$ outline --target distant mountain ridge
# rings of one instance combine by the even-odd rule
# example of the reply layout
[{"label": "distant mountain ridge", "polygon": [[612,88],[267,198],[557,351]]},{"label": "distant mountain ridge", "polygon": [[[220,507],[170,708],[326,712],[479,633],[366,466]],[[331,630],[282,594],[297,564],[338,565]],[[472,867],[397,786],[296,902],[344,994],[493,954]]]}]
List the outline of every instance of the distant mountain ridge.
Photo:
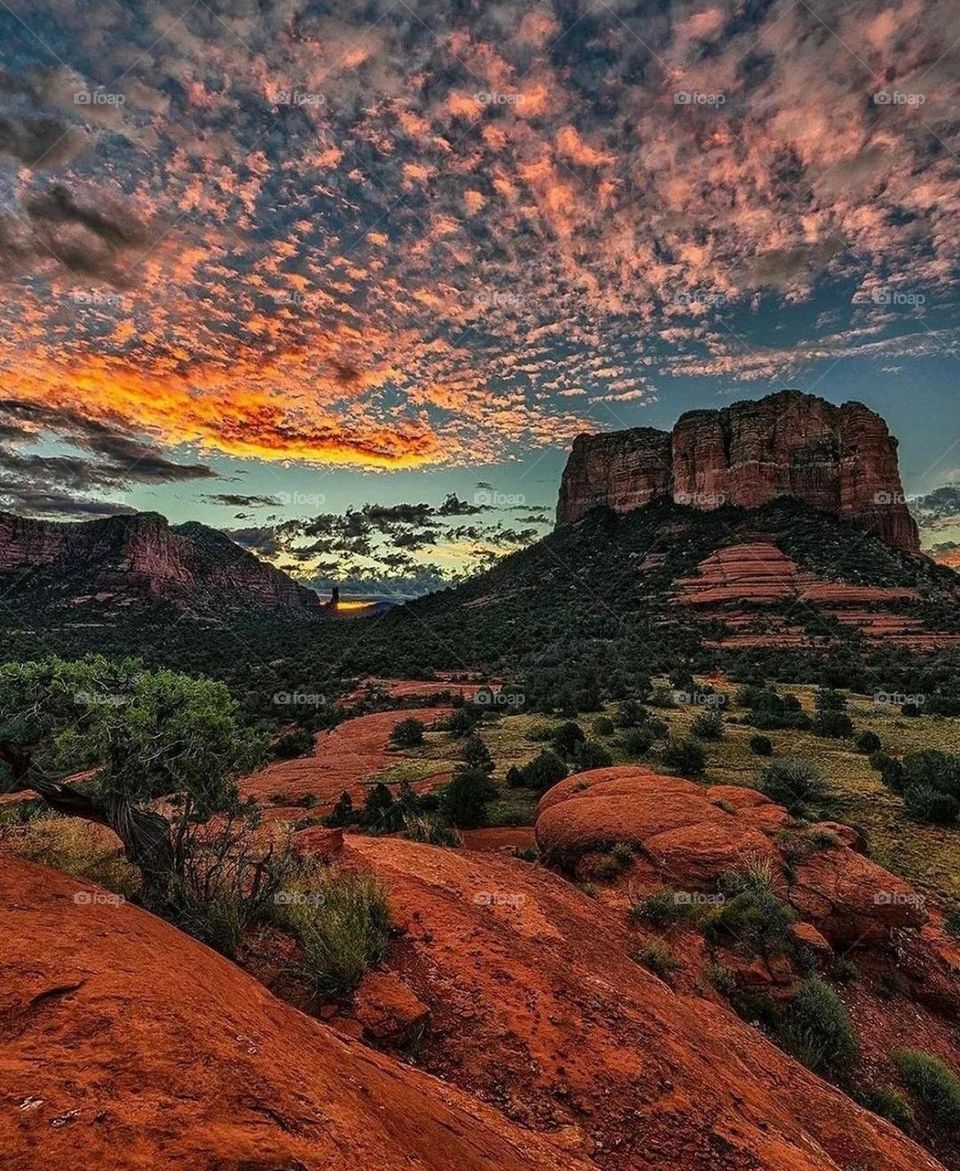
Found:
[{"label": "distant mountain ridge", "polygon": [[705,511],[728,505],[751,509],[788,495],[820,510],[838,515],[905,552],[920,552],[919,531],[906,503],[898,468],[897,443],[882,417],[856,401],[837,406],[821,398],[794,390],[784,390],[755,401],[743,401],[719,410],[696,410],[682,415],[671,432],[644,427],[596,435],[582,434],[575,440],[562,479],[557,515],[560,525],[577,520],[600,504],[627,513],[662,497]]},{"label": "distant mountain ridge", "polygon": [[0,513],[0,579],[11,593],[35,592],[39,605],[49,601],[79,608],[90,603],[124,608],[147,600],[167,601],[180,610],[212,614],[234,610],[310,615],[324,612],[318,595],[240,547],[223,533],[194,521],[174,526],[158,513],[145,512],[80,522],[53,522]]}]

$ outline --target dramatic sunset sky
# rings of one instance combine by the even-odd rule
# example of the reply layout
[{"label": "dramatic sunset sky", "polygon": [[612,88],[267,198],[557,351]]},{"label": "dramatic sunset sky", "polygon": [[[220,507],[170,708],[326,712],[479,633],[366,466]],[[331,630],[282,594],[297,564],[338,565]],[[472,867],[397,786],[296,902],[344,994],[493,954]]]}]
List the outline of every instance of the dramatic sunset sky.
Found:
[{"label": "dramatic sunset sky", "polygon": [[4,0],[0,7],[0,396],[0,507],[65,520],[145,508],[234,530],[245,545],[326,576],[432,580],[546,532],[567,445],[578,431],[673,423],[680,412],[796,386],[838,401],[855,397],[882,413],[899,436],[907,492],[923,493],[960,476],[960,358],[955,297],[960,249],[960,7],[955,0],[557,0],[546,4],[424,0]]}]

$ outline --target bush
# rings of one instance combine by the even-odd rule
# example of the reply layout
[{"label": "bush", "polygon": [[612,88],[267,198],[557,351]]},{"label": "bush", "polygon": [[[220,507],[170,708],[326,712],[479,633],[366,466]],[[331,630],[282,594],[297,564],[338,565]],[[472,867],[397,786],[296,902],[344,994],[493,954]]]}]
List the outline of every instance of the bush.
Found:
[{"label": "bush", "polygon": [[913,1111],[901,1094],[888,1087],[867,1088],[855,1095],[857,1101],[867,1109],[891,1122],[904,1132],[909,1134],[913,1128],[915,1120]]},{"label": "bush", "polygon": [[648,728],[642,726],[629,729],[620,740],[620,745],[627,756],[631,758],[638,758],[643,756],[649,751],[653,744],[653,738]]},{"label": "bush", "polygon": [[470,733],[473,729],[483,718],[483,710],[480,705],[465,705],[459,707],[447,721],[444,725],[444,729],[456,737],[464,736]]},{"label": "bush", "polygon": [[877,733],[869,730],[865,730],[858,735],[855,741],[856,750],[861,753],[869,755],[879,753],[882,749],[882,743]]},{"label": "bush", "polygon": [[637,701],[633,699],[626,699],[620,703],[615,724],[621,728],[628,728],[635,727],[645,722],[648,716],[647,710]]},{"label": "bush", "polygon": [[298,727],[283,734],[277,739],[272,748],[272,755],[278,759],[293,759],[312,752],[314,745],[313,735],[306,728]]},{"label": "bush", "polygon": [[768,756],[772,755],[773,749],[773,744],[769,737],[759,734],[754,734],[749,741],[749,747],[754,754],[761,756]]},{"label": "bush", "polygon": [[638,901],[631,903],[628,909],[628,916],[632,923],[646,922],[655,927],[663,928],[671,925],[686,917],[690,905],[679,902],[675,890],[664,888]]},{"label": "bush", "polygon": [[725,901],[708,912],[704,920],[704,932],[710,943],[730,945],[731,939],[746,948],[750,953],[764,955],[789,953],[793,947],[793,937],[790,929],[797,917],[795,912],[777,896],[770,883],[769,877],[759,868],[725,875],[721,883]]},{"label": "bush", "polygon": [[520,788],[524,786],[524,778],[521,770],[514,766],[510,766],[507,771],[505,777],[505,782],[508,788]]},{"label": "bush", "polygon": [[802,981],[788,1008],[780,1030],[780,1042],[784,1048],[814,1072],[822,1074],[839,1071],[850,1065],[858,1055],[858,1041],[846,1009],[836,992],[818,976],[811,976]]},{"label": "bush", "polygon": [[282,923],[294,931],[300,944],[302,958],[295,968],[310,984],[314,995],[322,999],[343,999],[352,993],[366,972],[382,958],[386,951],[389,935],[389,912],[385,890],[376,878],[367,874],[347,872],[332,872],[302,898],[280,907],[279,917]]},{"label": "bush", "polygon": [[761,773],[761,790],[773,800],[783,805],[792,813],[803,813],[810,804],[822,802],[827,796],[826,782],[817,769],[809,762],[800,758],[785,758],[771,762]]},{"label": "bush", "polygon": [[960,1079],[939,1059],[922,1051],[913,1049],[903,1049],[894,1054],[894,1061],[905,1083],[917,1099],[938,1123],[950,1128],[960,1128]]},{"label": "bush", "polygon": [[817,712],[845,712],[847,704],[846,697],[843,692],[828,688],[819,688],[815,696],[814,705]]},{"label": "bush", "polygon": [[607,737],[613,734],[615,730],[615,726],[613,720],[606,716],[599,716],[594,719],[592,726],[592,730],[596,736]]},{"label": "bush", "polygon": [[654,942],[639,950],[636,956],[637,962],[663,979],[671,972],[681,968],[682,964],[664,944],[658,942]]},{"label": "bush", "polygon": [[716,712],[712,711],[705,711],[698,714],[694,720],[691,728],[693,735],[699,738],[710,740],[718,740],[723,737],[725,729],[723,718]]},{"label": "bush", "polygon": [[463,845],[463,840],[456,829],[435,818],[430,818],[415,814],[406,816],[404,820],[405,837],[410,840],[438,846],[455,848]]},{"label": "bush", "polygon": [[551,742],[559,754],[568,758],[573,755],[578,745],[585,741],[585,736],[579,725],[572,721],[567,721],[556,728],[551,737]]},{"label": "bush", "polygon": [[443,808],[452,825],[462,828],[471,828],[486,824],[486,804],[497,795],[497,791],[490,781],[485,771],[478,769],[465,769],[453,777],[445,789],[443,796]]},{"label": "bush", "polygon": [[575,749],[573,757],[575,767],[574,771],[585,771],[598,768],[610,767],[613,763],[613,758],[607,749],[598,741],[590,740],[584,740]]},{"label": "bush", "polygon": [[702,745],[697,741],[691,738],[670,738],[662,753],[662,759],[664,764],[685,776],[698,776],[703,773],[706,765],[706,755]]},{"label": "bush", "polygon": [[618,842],[612,847],[611,854],[623,870],[633,866],[635,860],[633,848],[627,842]]},{"label": "bush", "polygon": [[903,795],[905,808],[909,816],[918,821],[936,825],[947,826],[954,825],[960,816],[960,802],[951,794],[939,791],[928,786],[913,786],[906,789]]},{"label": "bush", "polygon": [[868,757],[868,765],[875,771],[882,773],[889,763],[899,763],[891,756],[882,749],[870,753]]},{"label": "bush", "polygon": [[813,720],[812,727],[814,734],[828,738],[842,739],[852,736],[854,732],[854,727],[850,717],[844,713],[831,710],[818,711]]},{"label": "bush", "polygon": [[568,770],[562,759],[550,750],[545,750],[521,769],[521,774],[527,787],[542,792],[566,777]]},{"label": "bush", "polygon": [[670,689],[662,687],[658,687],[653,690],[648,699],[648,703],[652,706],[663,709],[669,709],[677,706],[673,693]]},{"label": "bush", "polygon": [[469,769],[477,769],[489,774],[494,768],[494,761],[487,747],[476,733],[469,736],[465,742],[462,754],[462,758]]},{"label": "bush", "polygon": [[422,721],[412,717],[408,717],[398,722],[392,730],[390,737],[391,743],[400,748],[416,747],[424,742],[424,725]]}]

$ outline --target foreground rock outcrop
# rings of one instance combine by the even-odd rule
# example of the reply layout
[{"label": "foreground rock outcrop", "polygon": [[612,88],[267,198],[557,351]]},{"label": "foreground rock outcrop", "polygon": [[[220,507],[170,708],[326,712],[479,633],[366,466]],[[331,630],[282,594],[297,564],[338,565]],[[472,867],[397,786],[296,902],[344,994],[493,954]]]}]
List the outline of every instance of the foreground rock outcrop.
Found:
[{"label": "foreground rock outcrop", "polygon": [[756,401],[741,402],[717,411],[699,410],[683,414],[671,433],[644,427],[609,434],[577,436],[563,476],[557,514],[558,524],[574,521],[601,503],[618,512],[631,511],[661,496],[671,496],[676,502],[710,510],[727,503],[753,509],[778,496],[793,496],[816,508],[841,516],[899,549],[920,552],[918,528],[906,506],[897,462],[897,442],[880,416],[856,401],[837,406],[820,398],[796,391],[783,391]]},{"label": "foreground rock outcrop", "polygon": [[404,840],[347,835],[344,860],[369,868],[387,884],[394,919],[405,931],[389,959],[391,969],[431,1011],[430,1029],[416,1045],[417,1062],[533,1129],[552,1133],[572,1151],[611,1171],[746,1171],[836,1171],[863,1166],[875,1171],[933,1171],[942,1165],[900,1132],[800,1066],[726,1008],[702,995],[680,995],[631,958],[635,942],[624,914],[588,897],[558,874],[502,855],[440,849]]},{"label": "foreground rock outcrop", "polygon": [[594,1165],[507,1121],[499,1112],[448,1086],[348,1040],[272,996],[262,985],[221,957],[144,911],[115,901],[59,873],[0,856],[0,946],[4,974],[0,994],[0,1167],[28,1171],[57,1167],[120,1171],[354,1171],[362,1167],[391,1171],[585,1171]]}]

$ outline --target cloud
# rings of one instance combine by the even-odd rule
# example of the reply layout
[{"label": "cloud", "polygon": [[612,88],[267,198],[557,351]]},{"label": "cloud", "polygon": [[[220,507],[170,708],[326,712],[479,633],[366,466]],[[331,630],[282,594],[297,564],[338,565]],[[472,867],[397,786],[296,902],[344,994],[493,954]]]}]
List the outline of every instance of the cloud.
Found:
[{"label": "cloud", "polygon": [[206,494],[204,498],[212,502],[234,507],[248,508],[275,507],[279,506],[280,502],[278,498],[273,496],[249,495],[226,493],[218,493],[216,494]]}]

